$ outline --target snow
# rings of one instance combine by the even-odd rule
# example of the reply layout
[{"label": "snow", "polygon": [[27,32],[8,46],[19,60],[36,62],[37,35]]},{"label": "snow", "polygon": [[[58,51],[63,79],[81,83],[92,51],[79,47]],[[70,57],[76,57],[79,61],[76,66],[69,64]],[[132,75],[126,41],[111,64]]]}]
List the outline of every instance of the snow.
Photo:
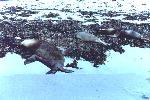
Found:
[{"label": "snow", "polygon": [[[141,81],[144,79],[143,78],[137,75],[131,74],[112,74],[108,75],[98,74],[100,75],[94,74],[89,75],[83,74],[76,75],[71,74],[67,74],[65,75],[18,75],[7,77],[0,78],[1,82],[0,85],[4,87],[1,88],[1,100],[53,100],[103,100],[142,100],[141,96],[146,93],[149,93],[148,88],[149,90],[149,84],[145,81]],[[145,90],[144,86],[145,87],[147,87]]]},{"label": "snow", "polygon": [[[47,75],[45,74],[49,69],[44,65],[39,62],[32,63],[25,66],[23,63],[24,59],[22,59],[19,55],[15,54],[8,53],[4,58],[0,59],[0,90],[1,88],[0,95],[0,100],[50,100],[60,100],[60,98],[63,100],[143,100],[142,96],[145,95],[150,98],[150,81],[148,80],[150,77],[150,64],[149,59],[150,59],[149,55],[150,49],[139,48],[135,48],[127,46],[122,47],[127,51],[123,54],[120,54],[113,51],[106,52],[109,56],[108,57],[105,65],[101,65],[97,68],[92,67],[92,64],[86,61],[82,60],[79,61],[78,66],[82,68],[78,70],[74,69],[75,72],[68,74],[59,72],[54,75]],[[67,63],[72,61],[74,59],[66,58],[65,59]]]},{"label": "snow", "polygon": [[[144,23],[150,23],[150,20],[148,19],[143,21],[137,20],[132,20],[134,21],[128,20],[124,20],[123,18],[125,17],[124,14],[142,14],[145,12],[149,13],[150,9],[149,7],[150,5],[150,1],[148,0],[115,0],[117,1],[108,0],[102,1],[104,0],[83,0],[80,2],[77,0],[69,0],[69,3],[68,0],[38,0],[40,1],[32,0],[9,0],[11,1],[0,2],[0,11],[5,11],[3,10],[7,7],[14,6],[24,7],[26,10],[30,10],[39,11],[39,13],[33,15],[28,17],[22,17],[15,15],[9,14],[5,15],[9,18],[12,17],[20,19],[20,18],[23,19],[33,20],[38,19],[50,19],[48,18],[41,17],[45,14],[47,14],[50,12],[54,13],[58,13],[60,16],[55,18],[51,18],[51,19],[56,20],[61,20],[58,18],[61,18],[63,20],[69,20],[66,18],[70,17],[74,20],[78,20],[84,22],[84,24],[89,24],[94,23],[96,22],[89,22],[85,21],[89,18],[87,18],[83,15],[82,15],[78,12],[79,10],[84,11],[91,11],[96,12],[99,14],[94,14],[94,16],[90,18],[96,18],[98,23],[100,24],[102,21],[110,19],[119,19],[125,22],[134,23],[139,23],[137,24]],[[102,13],[106,13],[110,11],[120,13],[120,16],[111,17],[101,16]],[[60,11],[63,9],[69,9],[70,11],[71,12],[66,12]],[[51,9],[52,10],[47,10],[47,9]],[[42,9],[44,10],[39,10]],[[2,19],[1,17],[0,19]]]}]

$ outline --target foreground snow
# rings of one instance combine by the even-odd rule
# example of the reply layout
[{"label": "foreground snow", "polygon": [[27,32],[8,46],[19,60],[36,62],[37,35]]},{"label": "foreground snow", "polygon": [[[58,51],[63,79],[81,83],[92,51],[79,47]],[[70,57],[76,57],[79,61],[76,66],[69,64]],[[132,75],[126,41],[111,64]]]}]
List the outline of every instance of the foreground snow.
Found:
[{"label": "foreground snow", "polygon": [[150,92],[150,84],[142,77],[138,75],[134,74],[112,74],[108,75],[102,74],[95,74],[91,75],[81,74],[76,75],[74,74],[69,74],[65,75],[16,75],[12,76],[0,77],[0,87],[1,85],[0,98],[2,100],[143,100],[141,95],[148,95]]},{"label": "foreground snow", "polygon": [[[134,48],[128,46],[124,46],[126,52],[121,55],[112,51],[107,52],[109,56],[106,62],[106,65],[101,65],[100,68],[93,68],[91,63],[81,60],[78,65],[80,67],[84,69],[77,70],[76,69],[74,73],[68,74],[58,72],[57,74],[53,75],[44,75],[49,69],[41,63],[37,62],[27,65],[28,66],[23,65],[23,59],[19,55],[13,54],[8,53],[3,59],[0,59],[0,100],[61,100],[118,100],[144,100],[144,95],[146,96],[145,100],[149,100],[150,94],[150,80],[149,82],[150,74],[150,65],[149,58],[150,49]],[[66,62],[71,62],[72,59],[66,58]]]}]

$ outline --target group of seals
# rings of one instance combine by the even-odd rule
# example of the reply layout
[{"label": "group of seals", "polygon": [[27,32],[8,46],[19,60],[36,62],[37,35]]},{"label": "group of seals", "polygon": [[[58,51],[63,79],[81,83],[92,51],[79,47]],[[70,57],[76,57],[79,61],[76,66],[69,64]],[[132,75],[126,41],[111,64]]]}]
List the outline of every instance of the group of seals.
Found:
[{"label": "group of seals", "polygon": [[111,28],[111,31],[110,29],[102,30],[99,32],[100,34],[105,32],[105,35],[107,35],[111,37],[116,37],[123,36],[127,37],[125,36],[133,38],[138,39],[149,41],[150,41],[150,39],[146,37],[143,37],[145,36],[133,30],[124,30],[118,29],[120,30],[114,29]]},{"label": "group of seals", "polygon": [[[67,52],[69,49],[67,51],[63,53],[59,48],[52,43],[50,43],[44,40],[28,39],[23,41],[22,44],[24,46],[28,49],[34,52],[33,55],[26,59],[24,63],[25,65],[35,61],[39,61],[51,69],[51,70],[46,73],[49,74],[54,74],[58,71],[64,72],[66,73],[70,73],[74,71],[66,69],[63,67],[70,67],[80,69],[77,66],[77,62],[76,58],[71,64],[66,64],[68,65],[64,66],[64,53],[67,53]],[[110,29],[112,30],[105,30],[106,34],[107,35],[111,37],[118,37],[122,35],[128,36],[133,38],[145,40],[150,41],[149,39],[142,37],[144,36],[139,33],[131,30],[124,30],[120,31],[114,30]],[[96,36],[85,31],[83,31],[75,33],[76,37],[77,38],[83,41],[88,42],[96,42],[102,44],[106,46],[111,46],[110,44],[105,42],[101,40]],[[95,64],[93,65],[97,67],[97,65]],[[102,32],[104,31],[103,29]]]},{"label": "group of seals", "polygon": [[30,50],[34,51],[34,53],[31,57],[27,58],[24,62],[25,65],[35,61],[39,61],[51,69],[51,70],[46,73],[47,74],[54,74],[58,71],[64,72],[66,73],[70,73],[74,71],[66,69],[64,67],[64,56],[62,52],[53,44],[46,41],[42,40],[28,39],[30,40],[24,40],[22,43],[22,45],[29,49]]}]

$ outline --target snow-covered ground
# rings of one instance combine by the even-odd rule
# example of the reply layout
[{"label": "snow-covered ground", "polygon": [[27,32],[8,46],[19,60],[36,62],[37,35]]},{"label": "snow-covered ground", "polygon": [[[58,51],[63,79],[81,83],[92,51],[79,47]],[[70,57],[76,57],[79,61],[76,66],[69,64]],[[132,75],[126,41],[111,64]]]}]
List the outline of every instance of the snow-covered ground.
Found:
[{"label": "snow-covered ground", "polygon": [[[108,57],[105,65],[101,65],[97,68],[92,67],[92,64],[86,61],[80,60],[78,64],[79,67],[84,68],[79,70],[73,69],[75,72],[68,74],[63,73],[59,72],[54,75],[45,75],[45,73],[50,70],[45,66],[39,62],[32,63],[25,66],[23,63],[24,59],[22,59],[19,55],[15,54],[8,53],[5,58],[0,58],[0,100],[150,100],[150,53],[150,48],[137,48],[133,47],[125,46],[125,53],[121,54],[111,51],[107,52]],[[114,18],[115,19],[121,19],[124,17],[123,14],[131,14],[135,13],[138,14],[142,12],[149,12],[150,2],[149,0],[118,0],[114,1],[108,0],[93,0],[84,0],[80,2],[76,0],[59,0],[41,0],[37,1],[33,0],[12,0],[8,1],[0,2],[0,10],[3,11],[5,7],[12,6],[21,6],[26,8],[24,9],[32,9],[51,8],[49,9],[56,8],[59,10],[49,10],[52,12],[59,13],[62,19],[65,19],[70,16],[74,19],[77,20],[85,21],[85,17],[80,15],[79,9],[87,11],[92,11],[101,12],[116,11],[121,13],[121,15]],[[50,12],[46,10],[42,10],[37,14],[27,18],[30,19],[36,19],[41,18],[41,15],[49,13]],[[107,19],[106,15],[105,17],[97,15],[93,15],[99,20],[99,23]],[[150,23],[149,19],[142,22],[137,20],[130,22],[143,23]],[[61,12],[62,8],[70,9],[73,12]],[[67,57],[65,63],[71,62],[73,60]],[[128,21],[127,19],[123,21]]]},{"label": "snow-covered ground", "polygon": [[[4,11],[5,9],[6,8],[12,6],[17,6],[22,7],[26,10],[31,10],[38,11],[38,13],[28,17],[21,17],[17,15],[8,14],[5,16],[10,17],[12,17],[20,19],[20,18],[25,19],[33,20],[36,19],[50,19],[48,18],[41,17],[44,16],[42,15],[49,14],[50,12],[54,13],[58,13],[59,15],[59,16],[54,18],[49,18],[55,20],[58,20],[62,19],[68,20],[68,18],[70,18],[84,22],[84,24],[89,24],[96,23],[91,21],[90,22],[86,20],[90,20],[95,19],[97,24],[98,22],[100,25],[102,21],[112,19],[119,19],[125,22],[134,23],[150,23],[150,19],[144,20],[145,21],[137,20],[128,20],[122,19],[126,17],[125,16],[124,14],[133,15],[149,13],[150,9],[150,1],[148,0],[115,0],[117,1],[109,0],[104,0],[106,1],[100,0],[69,0],[69,3],[68,0],[9,0],[11,1],[0,2],[0,11]],[[83,15],[79,12],[80,10],[83,11],[89,11],[96,12],[89,18]],[[108,11],[116,12],[120,15],[117,16],[111,17],[102,15],[100,14],[106,13],[110,12]],[[66,10],[66,9],[69,11],[62,11],[63,9]]]},{"label": "snow-covered ground", "polygon": [[[78,65],[79,67],[84,68],[79,70],[73,70],[76,72],[69,74],[59,72],[54,75],[44,75],[49,69],[44,65],[39,62],[36,62],[25,66],[23,63],[24,59],[21,59],[20,55],[12,54],[8,53],[5,58],[0,59],[0,100],[58,100],[114,100],[144,100],[145,95],[145,100],[149,100],[148,97],[150,97],[150,79],[149,81],[150,75],[150,61],[149,63],[150,56],[148,56],[150,53],[150,49],[136,48],[125,46],[126,53],[122,54],[116,53],[113,51],[107,52],[109,56],[107,60],[105,65],[100,65],[100,68],[93,68],[92,65],[88,62],[81,60]],[[66,62],[70,62],[72,59],[66,57]]]}]

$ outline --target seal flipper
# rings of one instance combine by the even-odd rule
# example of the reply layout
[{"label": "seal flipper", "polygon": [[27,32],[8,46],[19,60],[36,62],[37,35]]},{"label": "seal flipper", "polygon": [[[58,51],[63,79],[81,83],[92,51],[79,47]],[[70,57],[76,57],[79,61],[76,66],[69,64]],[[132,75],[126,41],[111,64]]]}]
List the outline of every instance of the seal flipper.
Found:
[{"label": "seal flipper", "polygon": [[32,56],[28,58],[24,61],[24,65],[31,63],[37,60],[36,57],[36,55],[32,55]]},{"label": "seal flipper", "polygon": [[62,66],[61,68],[58,68],[58,70],[51,70],[46,73],[47,74],[54,74],[58,71],[65,72],[66,73],[70,73],[74,72],[74,71],[66,69],[65,70]]},{"label": "seal flipper", "polygon": [[46,73],[47,74],[54,74],[58,71],[56,70],[51,70]]},{"label": "seal flipper", "polygon": [[62,67],[61,68],[60,66],[59,71],[67,73],[71,73],[74,72],[74,71],[66,69]]}]

